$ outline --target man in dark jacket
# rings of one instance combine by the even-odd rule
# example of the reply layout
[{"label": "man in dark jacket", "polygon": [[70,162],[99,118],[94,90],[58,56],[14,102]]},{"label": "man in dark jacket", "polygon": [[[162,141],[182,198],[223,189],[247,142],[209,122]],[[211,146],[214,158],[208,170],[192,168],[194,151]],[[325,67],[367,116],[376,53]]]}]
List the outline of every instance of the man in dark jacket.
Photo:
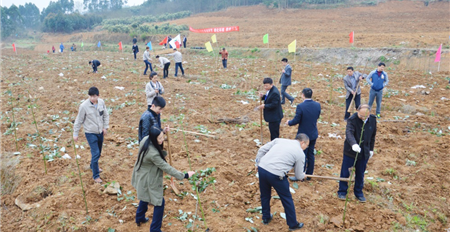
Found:
[{"label": "man in dark jacket", "polygon": [[258,106],[258,109],[263,109],[264,116],[264,120],[269,123],[269,128],[271,140],[273,140],[279,137],[279,133],[280,125],[283,115],[282,108],[280,102],[280,94],[277,88],[273,84],[273,80],[267,77],[263,79],[264,88],[267,92],[265,94],[261,93],[260,94],[261,99],[264,100],[264,104]]},{"label": "man in dark jacket", "polygon": [[93,71],[93,73],[97,73],[97,70],[98,66],[102,66],[101,65],[100,61],[97,60],[93,60],[88,62],[90,63],[88,64],[92,65]]},{"label": "man in dark jacket", "polygon": [[288,64],[288,60],[287,58],[283,58],[281,61],[282,63],[285,67],[282,71],[282,73],[280,79],[281,89],[281,93],[282,97],[281,104],[285,104],[285,98],[287,98],[290,102],[292,104],[294,100],[294,97],[290,96],[286,91],[288,86],[292,85],[291,84],[291,79],[292,69],[290,65]]},{"label": "man in dark jacket", "polygon": [[[311,88],[305,88],[302,92],[303,103],[297,105],[296,112],[294,119],[286,122],[286,125],[290,126],[299,125],[297,134],[304,133],[310,138],[309,147],[304,150],[306,160],[305,165],[306,174],[312,175],[314,170],[314,165],[315,161],[314,152],[316,140],[318,137],[317,121],[320,116],[321,112],[321,107],[320,103],[316,102],[311,99],[313,92]],[[299,180],[294,177],[290,177],[291,180],[296,181]],[[308,181],[311,178],[307,178]]]},{"label": "man in dark jacket", "polygon": [[137,44],[135,44],[137,43],[133,44],[132,49],[134,56],[135,61],[136,59],[136,54],[139,53],[139,49]]},{"label": "man in dark jacket", "polygon": [[[373,152],[375,141],[377,123],[375,116],[370,114],[370,109],[368,104],[362,104],[358,109],[347,121],[346,132],[346,138],[344,144],[344,152],[340,177],[347,178],[351,175],[349,169],[355,165],[355,169],[354,174],[355,178],[354,193],[357,199],[361,202],[365,202],[366,200],[363,193],[364,178],[364,174],[368,160],[373,156]],[[348,188],[348,183],[340,180],[339,185],[338,198],[345,201]],[[364,131],[362,129],[364,125]]]},{"label": "man in dark jacket", "polygon": [[[161,123],[160,115],[162,112],[166,104],[166,102],[163,97],[157,96],[153,99],[153,103],[142,115],[139,122],[138,137],[139,143],[145,136],[149,135],[150,129],[152,126],[156,126],[162,130]],[[166,133],[168,129],[167,127],[164,129],[164,133]]]},{"label": "man in dark jacket", "polygon": [[383,93],[383,88],[388,85],[389,81],[388,76],[386,72],[384,72],[385,64],[383,63],[379,63],[378,68],[370,73],[367,77],[367,82],[371,87],[369,95],[369,105],[371,109],[374,101],[376,97],[376,100],[377,106],[376,111],[376,115],[379,119],[381,116],[381,104]]},{"label": "man in dark jacket", "polygon": [[132,39],[134,45],[135,44],[137,43],[137,36],[134,36],[133,41]]}]

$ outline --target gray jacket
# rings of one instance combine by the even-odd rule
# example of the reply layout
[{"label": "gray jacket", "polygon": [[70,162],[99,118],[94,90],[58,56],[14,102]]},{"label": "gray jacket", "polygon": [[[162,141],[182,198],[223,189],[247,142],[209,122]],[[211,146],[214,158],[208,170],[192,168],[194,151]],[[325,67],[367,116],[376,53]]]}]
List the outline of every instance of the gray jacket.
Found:
[{"label": "gray jacket", "polygon": [[151,61],[150,55],[148,51],[146,50],[143,54],[143,60],[146,61],[144,60]]},{"label": "gray jacket", "polygon": [[[362,74],[356,71],[354,71],[353,76],[346,75],[343,79],[345,87],[345,88],[347,91],[346,96],[346,100],[350,95],[352,90],[353,92],[354,90],[352,87],[351,77],[352,78],[356,78],[356,83],[355,87],[358,86],[359,80],[360,82],[359,77],[362,76],[363,78],[363,79],[367,76],[366,74]],[[360,95],[361,93],[361,91],[360,86],[355,94]]]},{"label": "gray jacket", "polygon": [[167,55],[169,56],[173,56],[174,58],[175,63],[181,63],[182,61],[182,54],[178,51],[175,52]]},{"label": "gray jacket", "polygon": [[109,116],[108,111],[103,100],[99,98],[97,108],[91,103],[89,99],[86,100],[80,105],[78,114],[74,124],[74,129],[73,136],[77,138],[82,124],[85,132],[86,133],[102,134],[103,129],[107,129],[109,126]]},{"label": "gray jacket", "polygon": [[303,151],[300,145],[299,141],[287,139],[278,138],[261,147],[258,151],[255,161],[256,161],[256,165],[277,176],[284,177],[293,167],[295,171],[295,177],[300,180],[304,178],[304,168],[305,156]]},{"label": "gray jacket", "polygon": [[284,86],[288,86],[291,85],[291,79],[292,69],[290,65],[291,64],[287,64],[285,67],[285,72],[281,74],[280,80],[280,84]]},{"label": "gray jacket", "polygon": [[[146,84],[145,90],[147,101],[147,105],[151,106],[153,101],[155,97],[163,94],[164,92],[164,88],[160,82],[158,81],[156,84],[151,81],[150,82]],[[159,93],[156,93],[156,89],[160,90],[159,91]]]}]

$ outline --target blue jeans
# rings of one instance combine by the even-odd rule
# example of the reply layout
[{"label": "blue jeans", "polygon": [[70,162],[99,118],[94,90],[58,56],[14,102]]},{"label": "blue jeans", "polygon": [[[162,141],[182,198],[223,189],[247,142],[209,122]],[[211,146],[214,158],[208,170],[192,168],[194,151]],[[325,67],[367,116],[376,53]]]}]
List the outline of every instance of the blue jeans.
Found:
[{"label": "blue jeans", "polygon": [[[355,166],[355,170],[354,174],[355,178],[354,193],[356,197],[363,197],[364,195],[362,189],[363,191],[364,181],[364,171],[365,173],[367,163],[369,159],[363,159],[358,159]],[[341,169],[340,177],[344,178],[348,178],[350,175],[349,168],[353,166],[355,159],[348,156],[344,154]],[[348,187],[348,182],[343,181],[339,181],[339,186],[338,195],[344,195],[344,197],[347,193]],[[364,154],[359,154],[358,157],[364,157]]]},{"label": "blue jeans", "polygon": [[259,180],[260,194],[262,210],[262,219],[266,220],[270,219],[270,210],[271,190],[272,186],[274,188],[279,196],[285,211],[287,224],[290,227],[294,227],[298,225],[296,218],[295,206],[289,188],[289,181],[285,175],[281,180],[280,177],[273,174],[258,166]]},{"label": "blue jeans", "polygon": [[308,148],[307,147],[304,151],[305,157],[305,166],[304,170],[306,171],[306,174],[312,175],[314,170],[315,160],[314,152],[316,141],[317,140],[310,140]]},{"label": "blue jeans", "polygon": [[[162,222],[164,214],[164,210],[165,202],[164,197],[161,206],[154,206],[153,216],[152,221],[150,228],[150,232],[161,232]],[[136,213],[136,217],[135,219],[136,223],[145,221],[145,213],[147,212],[148,208],[148,203],[143,201],[140,201]]]},{"label": "blue jeans", "polygon": [[99,134],[89,133],[85,133],[86,138],[89,144],[91,153],[91,160],[90,167],[93,172],[93,179],[99,178],[100,177],[99,173],[99,167],[98,162],[101,155],[102,146],[103,142],[103,133]]},{"label": "blue jeans", "polygon": [[97,72],[97,67],[94,63],[92,66],[93,70],[93,72]]},{"label": "blue jeans", "polygon": [[225,68],[227,68],[227,59],[223,59],[222,61],[224,69]]},{"label": "blue jeans", "polygon": [[281,85],[281,95],[282,97],[281,104],[284,104],[285,103],[285,99],[286,97],[289,101],[293,101],[294,99],[293,97],[289,95],[286,91],[288,86],[284,85]]},{"label": "blue jeans", "polygon": [[[350,94],[348,98],[346,99],[346,103],[345,114],[344,119],[346,120],[351,116],[349,112],[348,113],[348,109],[350,105],[353,98],[353,94]],[[359,94],[358,93],[355,97],[354,102],[355,100],[355,105],[354,105],[356,109],[360,106],[360,99],[361,95]]]},{"label": "blue jeans", "polygon": [[144,75],[146,75],[146,73],[149,67],[150,67],[150,71],[153,71],[152,66],[152,65],[148,60],[144,60],[144,62],[146,65],[146,67],[144,71]]},{"label": "blue jeans", "polygon": [[178,72],[178,67],[180,67],[182,74],[183,76],[184,74],[184,70],[182,66],[182,62],[178,62],[176,63],[175,64],[175,78],[177,76]]},{"label": "blue jeans", "polygon": [[369,97],[369,103],[368,103],[371,110],[375,97],[376,99],[377,106],[376,110],[376,114],[380,114],[381,108],[381,103],[383,94],[383,90],[376,91],[371,88],[370,90]]}]

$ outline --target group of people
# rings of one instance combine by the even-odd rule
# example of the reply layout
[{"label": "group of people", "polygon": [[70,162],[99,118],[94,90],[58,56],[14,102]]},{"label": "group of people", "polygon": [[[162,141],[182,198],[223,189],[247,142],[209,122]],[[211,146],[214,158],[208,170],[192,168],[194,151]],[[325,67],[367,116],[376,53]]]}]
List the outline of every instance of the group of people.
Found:
[{"label": "group of people", "polygon": [[[77,47],[75,43],[73,43],[71,47],[71,51],[74,52],[76,51]],[[60,45],[60,52],[63,53],[65,47],[64,46],[62,42]],[[54,44],[52,47],[52,52],[55,53],[56,51]],[[47,51],[48,53],[50,52],[48,51]]]}]

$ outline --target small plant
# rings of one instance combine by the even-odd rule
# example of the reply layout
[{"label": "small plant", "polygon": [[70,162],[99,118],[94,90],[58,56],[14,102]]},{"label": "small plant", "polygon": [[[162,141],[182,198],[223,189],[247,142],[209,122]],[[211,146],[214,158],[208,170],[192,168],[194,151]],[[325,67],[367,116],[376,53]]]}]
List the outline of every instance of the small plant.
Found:
[{"label": "small plant", "polygon": [[406,166],[416,166],[416,162],[412,160],[407,159],[406,162]]}]

